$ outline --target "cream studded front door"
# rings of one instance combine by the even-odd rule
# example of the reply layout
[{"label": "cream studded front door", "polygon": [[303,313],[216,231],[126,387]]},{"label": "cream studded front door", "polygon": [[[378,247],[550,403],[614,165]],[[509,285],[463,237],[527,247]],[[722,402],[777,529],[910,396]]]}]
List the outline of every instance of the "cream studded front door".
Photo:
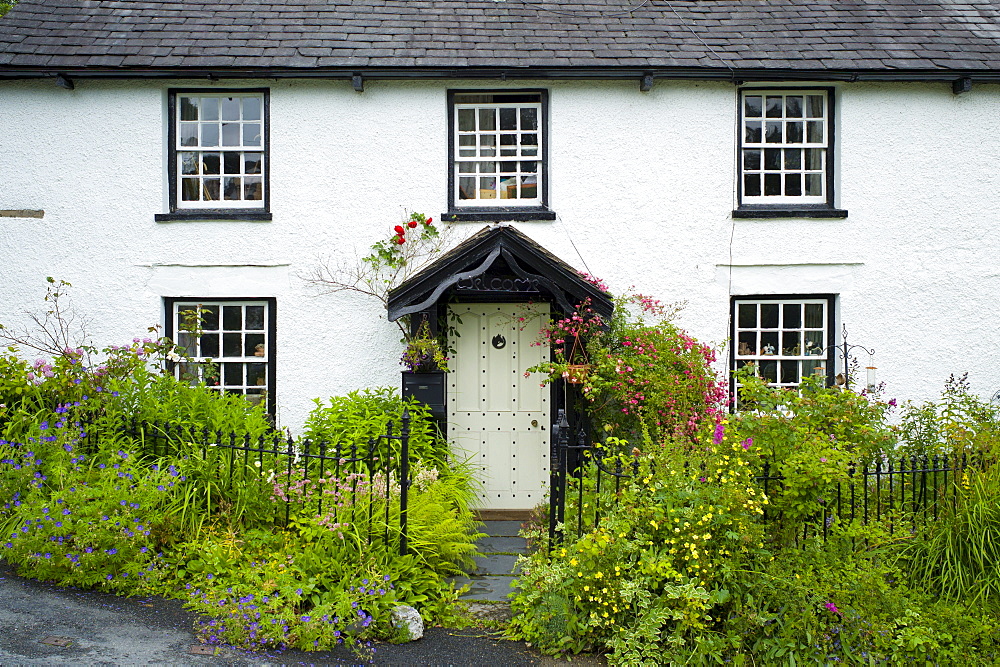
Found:
[{"label": "cream studded front door", "polygon": [[[479,486],[479,505],[481,509],[530,509],[542,502],[549,477],[548,441],[549,429],[549,388],[540,386],[539,375],[524,378],[526,369],[549,358],[547,346],[532,345],[549,316],[547,304],[533,305],[530,315],[526,315],[524,304],[455,304],[450,310],[462,320],[457,326],[460,334],[453,342],[456,351],[449,376],[449,437],[472,461]],[[517,320],[522,316],[528,318],[524,323]]]}]

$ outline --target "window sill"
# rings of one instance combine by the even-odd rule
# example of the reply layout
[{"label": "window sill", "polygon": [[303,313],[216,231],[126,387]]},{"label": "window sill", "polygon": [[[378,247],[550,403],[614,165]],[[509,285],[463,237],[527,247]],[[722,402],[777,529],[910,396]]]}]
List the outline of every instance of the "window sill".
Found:
[{"label": "window sill", "polygon": [[244,210],[238,209],[193,209],[161,214],[155,214],[154,220],[158,222],[191,221],[259,221],[264,222],[273,220],[270,212],[248,209]]},{"label": "window sill", "polygon": [[839,209],[824,205],[746,205],[732,211],[733,219],[761,219],[796,218],[844,219],[848,217],[848,210]]},{"label": "window sill", "polygon": [[541,207],[498,207],[496,208],[469,208],[458,210],[451,210],[441,215],[439,219],[449,222],[488,222],[511,221],[540,221],[555,220],[557,216],[555,212],[547,208]]}]

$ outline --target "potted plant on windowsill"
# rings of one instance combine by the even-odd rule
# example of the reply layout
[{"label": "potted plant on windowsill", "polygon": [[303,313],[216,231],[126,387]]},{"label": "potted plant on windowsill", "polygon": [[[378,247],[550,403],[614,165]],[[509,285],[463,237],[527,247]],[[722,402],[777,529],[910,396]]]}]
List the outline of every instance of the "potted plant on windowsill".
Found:
[{"label": "potted plant on windowsill", "polygon": [[402,374],[402,392],[404,398],[412,396],[429,407],[434,416],[444,419],[446,408],[446,377],[448,369],[448,359],[438,339],[431,335],[428,321],[425,319],[420,325],[416,334],[409,338],[400,360],[404,370]]}]

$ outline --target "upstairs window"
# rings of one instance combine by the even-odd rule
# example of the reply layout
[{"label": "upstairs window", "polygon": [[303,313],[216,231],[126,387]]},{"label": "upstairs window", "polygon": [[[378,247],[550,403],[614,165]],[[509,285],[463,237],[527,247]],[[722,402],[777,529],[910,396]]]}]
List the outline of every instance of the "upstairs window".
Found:
[{"label": "upstairs window", "polygon": [[780,91],[778,90],[741,90],[740,97],[740,205],[826,205],[832,207],[832,96],[828,90]]},{"label": "upstairs window", "polygon": [[451,172],[449,188],[452,208],[475,207],[501,209],[511,207],[544,208],[546,196],[546,95],[540,91],[498,93],[453,91],[450,95],[451,107],[450,138]]},{"label": "upstairs window", "polygon": [[830,295],[734,297],[732,307],[734,351],[732,357],[732,370],[738,370],[751,365],[755,373],[774,387],[797,388],[805,376],[818,375],[828,380],[832,379],[834,352],[832,337],[834,296]]},{"label": "upstairs window", "polygon": [[176,342],[196,363],[175,363],[173,371],[178,378],[193,383],[203,382],[208,386],[220,392],[243,395],[253,403],[266,402],[269,412],[273,412],[273,396],[275,351],[274,300],[204,299],[167,299],[167,336]]},{"label": "upstairs window", "polygon": [[246,209],[267,210],[268,148],[267,95],[265,91],[224,91],[171,91],[171,115],[170,144],[171,148],[170,201],[172,211],[215,209]]}]

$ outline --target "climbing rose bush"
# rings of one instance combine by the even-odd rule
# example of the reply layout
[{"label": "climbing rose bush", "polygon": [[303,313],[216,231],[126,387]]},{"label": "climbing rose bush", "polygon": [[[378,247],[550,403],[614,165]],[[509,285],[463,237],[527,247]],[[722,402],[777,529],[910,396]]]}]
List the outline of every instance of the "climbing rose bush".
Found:
[{"label": "climbing rose bush", "polygon": [[[725,413],[728,394],[726,383],[711,370],[716,358],[715,350],[695,339],[671,322],[678,309],[645,295],[631,291],[615,300],[615,312],[608,323],[586,303],[580,304],[576,311],[541,331],[541,341],[555,349],[555,360],[532,367],[529,371],[546,374],[546,383],[561,378],[578,380],[596,431],[634,443],[661,443],[675,436],[692,438],[704,422],[717,423]],[[586,372],[573,379],[574,367],[587,364]],[[585,275],[599,287],[604,283]]]}]

